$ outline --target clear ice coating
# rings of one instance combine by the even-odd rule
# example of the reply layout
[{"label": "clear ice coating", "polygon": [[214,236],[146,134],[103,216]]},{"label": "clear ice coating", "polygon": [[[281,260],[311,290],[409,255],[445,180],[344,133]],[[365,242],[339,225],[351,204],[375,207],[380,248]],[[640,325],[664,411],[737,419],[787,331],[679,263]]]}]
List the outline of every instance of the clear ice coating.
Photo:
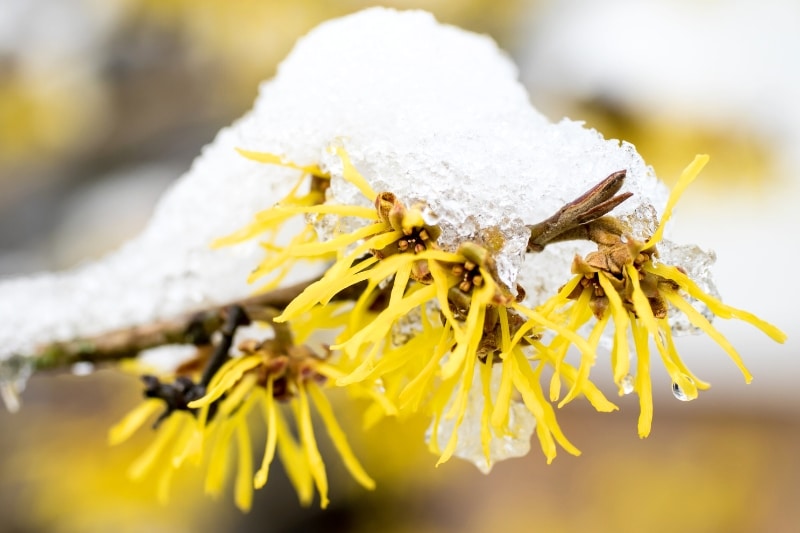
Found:
[{"label": "clear ice coating", "polygon": [[[695,245],[678,245],[667,240],[663,240],[658,246],[659,254],[657,261],[669,265],[681,267],[692,280],[706,293],[716,298],[720,297],[712,278],[711,268],[716,260],[716,254],[712,251],[705,251]],[[692,324],[686,315],[673,307],[670,307],[668,314],[669,323],[674,334],[678,335],[697,334],[702,331]],[[713,321],[714,315],[703,302],[685,295],[687,301],[709,321]]]},{"label": "clear ice coating", "polygon": [[[498,437],[493,432],[490,447],[490,459],[487,463],[481,440],[482,419],[484,403],[480,374],[476,371],[469,395],[467,408],[462,422],[458,429],[458,442],[454,455],[473,464],[484,473],[489,473],[494,463],[507,459],[526,455],[530,449],[530,439],[537,421],[523,403],[512,401],[509,416],[509,434]],[[443,417],[439,424],[435,438],[440,449],[444,449],[452,434],[456,420]],[[496,396],[499,387],[502,369],[500,364],[492,368],[491,389],[493,401]],[[431,425],[426,433],[426,441],[429,442],[434,437]],[[450,405],[443,410],[447,414]]]}]

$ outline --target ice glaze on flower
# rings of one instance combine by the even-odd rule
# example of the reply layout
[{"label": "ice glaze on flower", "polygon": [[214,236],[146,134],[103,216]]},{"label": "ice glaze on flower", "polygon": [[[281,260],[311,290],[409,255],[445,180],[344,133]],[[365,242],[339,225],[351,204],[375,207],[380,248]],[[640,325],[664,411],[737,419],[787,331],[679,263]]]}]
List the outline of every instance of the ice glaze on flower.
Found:
[{"label": "ice glaze on flower", "polygon": [[[702,290],[677,266],[670,266],[659,262],[656,246],[662,239],[664,228],[681,194],[696,177],[708,160],[708,156],[698,156],[685,170],[670,196],[656,231],[644,242],[633,238],[626,227],[616,219],[604,218],[585,228],[587,236],[598,245],[598,250],[582,258],[578,256],[573,263],[573,272],[577,275],[544,307],[569,313],[571,330],[578,330],[594,316],[597,320],[590,337],[597,339],[610,320],[614,321],[614,340],[611,359],[615,382],[623,393],[629,374],[629,331],[632,336],[637,359],[633,389],[639,395],[641,412],[638,426],[639,436],[646,437],[650,431],[653,411],[650,372],[650,338],[654,342],[663,363],[672,380],[676,396],[689,400],[696,398],[699,390],[706,390],[710,385],[696,377],[684,364],[675,347],[667,314],[670,305],[686,314],[691,323],[706,333],[724,349],[739,367],[748,383],[752,378],[736,350],[691,303],[691,299],[699,300],[720,318],[737,318],[756,326],[777,342],[784,342],[787,336],[775,327],[747,312],[728,306]],[[549,347],[563,357],[566,340],[557,336]],[[555,373],[551,390],[552,400],[558,397],[558,373]],[[587,375],[592,361],[583,359],[579,371]],[[565,404],[574,396],[571,392],[560,403]]]},{"label": "ice glaze on flower", "polygon": [[[520,397],[538,422],[537,431],[548,462],[555,457],[555,441],[572,453],[579,453],[565,438],[555,419],[554,412],[540,391],[539,377],[544,365],[555,365],[568,381],[574,395],[584,394],[597,409],[605,411],[616,409],[583,374],[538,342],[543,329],[551,329],[576,346],[587,359],[593,359],[597,341],[587,342],[565,326],[516,301],[509,289],[498,282],[492,254],[482,245],[466,241],[454,252],[441,250],[438,244],[439,228],[426,223],[419,207],[408,208],[391,192],[375,193],[350,162],[346,152],[340,148],[336,150],[344,164],[344,179],[355,185],[376,208],[369,216],[358,206],[332,206],[325,212],[377,221],[347,233],[336,234],[324,244],[308,243],[287,246],[286,253],[293,257],[318,257],[323,252],[339,250],[337,259],[321,278],[292,301],[275,321],[293,320],[303,312],[328,304],[337,294],[357,290],[348,325],[331,348],[341,353],[341,362],[351,370],[335,382],[342,387],[355,383],[380,384],[401,414],[424,412],[433,418],[433,435],[443,417],[454,419],[454,429],[442,450],[434,439],[431,447],[440,454],[440,464],[454,455],[458,442],[458,429],[463,419],[475,372],[480,372],[485,382],[493,364],[503,364],[501,393],[492,398],[488,381],[483,388],[484,412],[481,439],[488,464],[490,439],[507,433],[511,397]],[[323,210],[298,207],[296,211],[313,217]],[[409,315],[421,317],[415,326],[403,325]],[[281,161],[276,155],[263,154],[263,160],[272,163]],[[268,211],[257,218],[276,220]],[[531,369],[529,358],[538,360],[536,370]],[[399,330],[411,327],[410,332],[400,335]],[[520,297],[525,292],[517,286]]]},{"label": "ice glaze on flower", "polygon": [[[709,385],[693,375],[678,355],[667,316],[670,306],[686,314],[691,323],[711,336],[730,354],[749,382],[750,376],[733,347],[690,302],[697,299],[717,316],[748,321],[781,343],[786,335],[751,314],[726,305],[701,290],[680,268],[659,263],[657,247],[676,201],[708,159],[700,156],[689,166],[672,192],[657,230],[645,242],[634,239],[625,223],[607,214],[631,195],[619,194],[626,171],[617,171],[548,219],[530,227],[529,251],[536,252],[565,240],[582,239],[596,243],[598,250],[573,261],[573,277],[554,297],[535,309],[523,304],[526,292],[520,285],[512,289],[499,282],[490,243],[464,241],[453,251],[439,247],[440,228],[425,221],[422,204],[408,207],[390,191],[376,192],[353,166],[343,148],[338,148],[344,180],[355,186],[374,207],[328,203],[325,193],[329,178],[316,167],[299,167],[270,154],[241,152],[253,160],[300,169],[302,176],[290,193],[275,206],[260,213],[249,227],[216,243],[222,246],[265,233],[267,257],[250,278],[271,277],[270,286],[277,285],[297,260],[328,261],[327,271],[281,309],[262,310],[263,316],[248,317],[271,325],[275,337],[241,344],[242,355],[213,370],[205,384],[179,377],[173,384],[150,383],[151,394],[167,403],[166,420],[156,441],[131,471],[138,477],[151,468],[159,454],[172,458],[160,485],[165,495],[171,472],[189,458],[208,458],[205,491],[216,496],[223,490],[232,446],[238,450],[234,492],[236,504],[245,511],[251,506],[253,489],[266,484],[270,464],[279,454],[303,504],[310,503],[316,486],[322,508],[328,505],[328,482],[310,414],[313,405],[350,474],[367,489],[375,486],[354,455],[321,387],[327,385],[342,387],[373,402],[364,422],[369,426],[383,416],[421,413],[431,418],[430,447],[443,463],[458,454],[460,430],[475,394],[481,395],[480,446],[487,470],[492,464],[492,440],[514,435],[510,418],[514,402],[522,402],[535,420],[537,436],[548,463],[554,459],[559,445],[571,454],[580,453],[561,432],[551,401],[561,406],[582,395],[600,412],[617,409],[589,379],[603,333],[614,323],[611,363],[616,384],[626,393],[630,378],[630,338],[637,356],[633,389],[640,397],[639,435],[648,436],[653,413],[650,373],[650,343],[652,339],[679,396],[690,400]],[[261,467],[253,474],[248,414],[259,411],[268,427]],[[112,431],[112,441],[123,441],[158,408],[148,400]],[[339,328],[334,344],[317,353],[304,344],[315,331]],[[306,216],[306,227],[283,246],[274,244],[285,223],[295,216]],[[323,216],[334,218],[333,234],[321,242],[315,226]],[[577,367],[568,362],[567,354],[573,346],[581,354]],[[542,388],[543,371],[552,369],[548,394]],[[310,173],[310,190],[301,196],[298,189]],[[595,319],[586,339],[577,333]],[[292,421],[287,420],[282,405],[289,405]],[[342,224],[343,220],[361,220],[363,224]]]}]

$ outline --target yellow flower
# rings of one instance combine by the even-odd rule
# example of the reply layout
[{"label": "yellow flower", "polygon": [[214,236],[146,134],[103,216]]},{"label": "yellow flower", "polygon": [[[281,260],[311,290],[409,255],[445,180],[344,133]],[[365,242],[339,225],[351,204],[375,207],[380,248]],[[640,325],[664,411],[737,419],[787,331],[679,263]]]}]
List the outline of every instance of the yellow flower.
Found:
[{"label": "yellow flower", "polygon": [[[645,243],[625,234],[626,229],[614,221],[604,220],[591,230],[596,234],[591,239],[598,243],[598,250],[584,258],[576,257],[573,266],[574,278],[544,306],[550,311],[568,312],[570,329],[576,330],[588,322],[593,315],[598,319],[589,338],[594,347],[608,322],[613,319],[615,329],[611,360],[615,380],[622,393],[630,390],[628,331],[632,334],[637,363],[632,389],[638,393],[640,399],[639,436],[646,437],[650,431],[653,413],[649,339],[653,340],[664,365],[672,380],[676,396],[687,401],[696,398],[699,390],[705,390],[710,386],[692,374],[678,355],[673,340],[667,315],[670,305],[686,314],[691,323],[705,332],[725,350],[741,370],[748,384],[752,378],[736,350],[686,298],[693,298],[702,302],[719,318],[736,318],[750,323],[778,342],[784,342],[786,335],[773,326],[747,312],[728,306],[702,290],[680,268],[659,263],[656,246],[661,240],[665,226],[678,199],[706,163],[709,156],[698,156],[685,170],[670,196],[658,228]],[[566,353],[567,339],[557,336],[549,347],[561,358]],[[584,358],[578,371],[587,375],[592,361]],[[554,375],[551,396],[558,397],[558,372]],[[568,394],[560,404],[568,402],[574,395]]]},{"label": "yellow flower", "polygon": [[[344,179],[357,186],[364,196],[375,204],[375,210],[365,211],[362,207],[334,205],[295,208],[310,216],[322,213],[360,217],[374,222],[349,233],[338,234],[325,243],[300,243],[287,246],[285,256],[311,258],[338,250],[338,257],[319,281],[312,284],[286,307],[276,321],[292,320],[350,290],[357,294],[348,325],[332,349],[341,351],[343,364],[351,370],[336,381],[339,386],[380,383],[403,415],[423,411],[432,416],[434,435],[443,416],[455,420],[454,429],[442,452],[434,439],[431,447],[441,454],[440,464],[454,455],[458,442],[458,429],[464,418],[475,371],[481,372],[484,407],[481,437],[485,456],[490,463],[489,445],[492,437],[507,434],[510,404],[515,389],[537,420],[540,442],[549,462],[555,455],[555,441],[572,453],[579,453],[561,433],[551,407],[539,390],[539,379],[544,363],[559,366],[576,394],[582,393],[602,412],[616,409],[580,371],[555,357],[537,341],[543,328],[554,329],[578,347],[586,358],[594,358],[594,347],[567,328],[516,302],[508,289],[498,283],[492,256],[483,246],[467,241],[455,253],[441,250],[438,244],[439,228],[426,224],[418,207],[408,208],[390,192],[375,193],[350,162],[346,153],[340,148],[336,151],[344,163]],[[489,381],[492,364],[503,364],[501,393],[493,398]],[[262,220],[277,220],[284,208],[280,205],[256,217]],[[414,334],[398,341],[398,330],[412,328]],[[408,315],[420,317],[416,326],[402,324]],[[263,154],[263,160],[272,163],[281,161],[278,156]],[[528,357],[540,358],[536,371],[531,368]],[[430,314],[441,314],[441,325],[434,326],[436,319]]]},{"label": "yellow flower", "polygon": [[[549,464],[560,446],[571,454],[579,454],[560,429],[552,402],[560,407],[582,395],[602,413],[617,409],[589,379],[602,335],[612,321],[615,329],[611,360],[615,381],[623,392],[636,391],[640,399],[639,435],[649,435],[653,412],[650,373],[650,343],[652,339],[680,397],[690,400],[709,385],[692,374],[677,354],[667,316],[670,306],[686,314],[690,322],[710,335],[731,355],[749,382],[750,376],[734,349],[686,299],[698,299],[719,317],[746,320],[782,343],[786,335],[751,314],[725,305],[703,291],[679,268],[658,263],[657,247],[676,201],[708,159],[700,156],[688,167],[670,197],[657,231],[643,243],[633,238],[620,220],[604,215],[631,195],[617,195],[626,172],[618,171],[544,222],[531,226],[530,252],[561,240],[581,238],[597,242],[598,250],[573,262],[574,277],[552,298],[535,310],[523,304],[525,289],[501,284],[488,243],[462,242],[455,251],[441,248],[439,227],[425,223],[422,206],[407,206],[390,191],[375,192],[350,162],[347,152],[339,148],[344,180],[355,186],[374,207],[329,203],[325,197],[330,178],[316,166],[300,167],[271,154],[241,151],[248,159],[298,169],[302,176],[283,200],[258,215],[248,227],[215,243],[223,246],[264,234],[267,256],[250,278],[270,277],[267,287],[277,286],[298,260],[329,261],[327,271],[282,309],[264,309],[247,319],[268,323],[275,337],[240,344],[243,355],[216,366],[209,364],[200,382],[179,376],[171,386],[148,377],[148,400],[112,430],[112,442],[123,441],[166,402],[167,411],[156,422],[164,422],[154,443],[131,470],[139,478],[163,455],[172,461],[162,474],[161,491],[165,495],[172,471],[189,459],[207,461],[205,491],[215,497],[222,492],[230,465],[230,446],[238,450],[233,499],[242,511],[251,508],[253,489],[266,485],[270,465],[278,454],[302,504],[309,505],[317,488],[322,508],[328,505],[328,480],[312,422],[312,405],[350,474],[363,486],[372,490],[374,483],[357,460],[321,387],[331,384],[373,401],[364,418],[367,427],[385,416],[423,414],[431,419],[431,448],[443,463],[459,453],[459,431],[469,413],[474,417],[474,394],[480,395],[479,432],[485,465],[492,465],[492,440],[515,435],[510,415],[514,402],[521,401],[536,421],[537,438]],[[254,474],[249,425],[254,411],[259,413],[268,427],[261,466]],[[314,352],[306,343],[315,331],[340,329],[333,345]],[[303,215],[307,225],[285,245],[275,244],[286,222]],[[322,216],[334,217],[333,234],[321,242],[314,226]],[[629,331],[637,356],[635,380],[629,375]],[[581,353],[577,367],[566,360],[572,345]],[[541,387],[545,368],[552,368],[548,394]],[[596,318],[586,339],[576,333]],[[444,426],[451,434],[439,446]],[[352,219],[365,221],[348,232]],[[547,331],[554,335],[548,344],[541,341]],[[307,193],[298,192],[311,175]]]},{"label": "yellow flower", "polygon": [[[174,471],[190,458],[199,462],[198,439],[203,432],[194,417],[187,411],[177,410],[171,413],[158,426],[158,433],[150,445],[128,469],[128,475],[131,479],[140,480],[156,468],[160,468],[157,485],[158,498],[163,503],[168,502],[170,485]],[[164,408],[163,400],[150,397],[131,411],[117,424],[109,430],[109,444],[116,445],[125,442],[158,411]]]},{"label": "yellow flower", "polygon": [[[252,488],[262,488],[267,483],[269,467],[277,452],[281,457],[288,475],[304,505],[311,503],[314,485],[320,493],[320,505],[324,508],[329,504],[326,472],[316,441],[311,414],[311,404],[315,407],[329,436],[349,472],[365,488],[374,489],[374,482],[366,473],[353,453],[342,430],[335,417],[330,403],[320,388],[326,381],[339,375],[334,367],[306,347],[287,343],[276,328],[276,338],[243,346],[246,355],[229,361],[219,370],[210,384],[206,395],[188,405],[192,408],[200,408],[200,421],[207,421],[208,440],[213,440],[206,485],[206,492],[217,494],[221,491],[227,468],[227,446],[234,433],[240,450],[235,492],[237,505],[246,511],[252,497]],[[260,411],[267,425],[267,435],[262,463],[254,478],[250,459],[248,414],[254,410]],[[293,437],[279,403],[290,404],[298,435]]]},{"label": "yellow flower", "polygon": [[[268,253],[263,262],[253,270],[248,280],[251,283],[267,275],[271,275],[270,280],[260,288],[258,292],[264,292],[277,286],[291,271],[297,261],[297,257],[290,255],[288,251],[303,243],[312,243],[316,241],[316,233],[311,225],[307,225],[304,230],[297,234],[287,246],[281,246],[275,243],[280,236],[280,228],[289,220],[303,213],[326,213],[325,207],[321,205],[325,199],[325,192],[329,185],[329,178],[315,165],[300,166],[284,162],[275,155],[248,151],[239,149],[240,154],[255,161],[280,165],[300,171],[300,176],[288,194],[272,208],[257,215],[254,221],[244,228],[228,236],[216,240],[212,246],[219,247],[236,244],[258,236],[264,239],[261,244]],[[310,175],[306,193],[299,193]],[[325,259],[325,253],[320,253],[319,257]]]},{"label": "yellow flower", "polygon": [[[205,491],[215,497],[222,493],[231,466],[229,448],[236,447],[238,461],[234,484],[234,501],[241,510],[248,511],[252,503],[253,489],[263,487],[267,483],[269,468],[277,453],[303,505],[311,504],[316,486],[323,509],[329,504],[326,472],[316,441],[311,412],[313,406],[347,469],[362,486],[372,490],[374,483],[356,459],[321,387],[343,376],[344,372],[326,360],[329,353],[318,354],[302,344],[312,332],[342,324],[340,305],[331,305],[306,315],[296,331],[283,324],[273,324],[274,337],[260,342],[253,340],[245,341],[238,347],[245,355],[227,360],[214,374],[205,389],[187,377],[178,377],[173,385],[166,385],[153,377],[147,377],[149,399],[135,409],[110,431],[111,444],[122,443],[166,404],[167,409],[157,421],[158,433],[154,442],[130,470],[131,478],[141,478],[156,465],[159,458],[166,459],[159,484],[159,494],[165,501],[173,471],[190,459],[196,464],[206,461]],[[261,466],[254,474],[250,429],[252,412],[259,412],[268,428]],[[360,395],[372,398],[390,414],[395,414],[394,406],[374,389],[357,384],[352,386]],[[286,410],[291,412],[292,423],[287,420]],[[297,428],[297,436],[292,433],[291,426]]]}]

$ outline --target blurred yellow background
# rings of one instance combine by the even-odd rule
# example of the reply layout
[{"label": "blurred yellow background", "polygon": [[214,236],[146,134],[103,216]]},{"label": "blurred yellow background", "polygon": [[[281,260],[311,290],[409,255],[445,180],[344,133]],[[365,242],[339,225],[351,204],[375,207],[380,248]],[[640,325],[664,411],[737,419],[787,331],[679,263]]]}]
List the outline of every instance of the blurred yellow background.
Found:
[{"label": "blurred yellow background", "polygon": [[[534,104],[554,121],[569,115],[610,136],[631,141],[667,182],[698,152],[710,152],[713,161],[676,216],[676,238],[718,250],[717,280],[724,299],[776,323],[791,336],[788,345],[774,346],[738,325],[719,327],[737,345],[756,378],[746,387],[732,364],[704,339],[682,339],[688,363],[715,387],[689,405],[673,400],[666,376],[654,376],[656,412],[652,437],[642,442],[636,436],[636,398],[620,398],[621,412],[603,416],[574,403],[560,413],[563,430],[584,453],[579,459],[563,454],[548,467],[538,452],[496,466],[490,477],[455,459],[438,469],[422,442],[384,436],[422,428],[377,427],[352,443],[379,484],[374,494],[356,487],[332,464],[332,507],[325,511],[299,508],[293,491],[279,472],[256,497],[252,513],[241,516],[228,497],[211,502],[191,474],[178,479],[168,508],[157,505],[153,485],[129,482],[124,472],[147,438],[114,449],[106,446],[106,430],[136,403],[141,390],[136,378],[107,370],[86,377],[39,375],[30,382],[21,414],[0,414],[0,532],[435,531],[800,532],[800,461],[800,394],[796,312],[791,307],[800,291],[778,278],[798,255],[789,248],[799,221],[794,204],[800,192],[800,105],[792,95],[800,94],[796,65],[800,42],[790,29],[800,21],[800,9],[791,0],[717,2],[655,1],[645,8],[632,1],[435,0],[430,2],[384,2],[388,7],[429,9],[441,21],[493,36],[517,61]],[[259,81],[269,78],[297,39],[321,21],[371,5],[362,1],[87,0],[6,0],[0,12],[0,277],[70,267],[111,250],[143,227],[158,196],[191,162],[213,135],[252,106]],[[694,56],[701,60],[693,71],[685,65]],[[718,90],[713,80],[734,80]]]}]

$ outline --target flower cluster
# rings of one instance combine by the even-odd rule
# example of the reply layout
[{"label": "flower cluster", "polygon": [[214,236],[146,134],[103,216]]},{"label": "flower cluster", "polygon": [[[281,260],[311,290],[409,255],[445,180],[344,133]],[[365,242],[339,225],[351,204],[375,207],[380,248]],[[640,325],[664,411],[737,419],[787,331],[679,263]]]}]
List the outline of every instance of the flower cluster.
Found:
[{"label": "flower cluster", "polygon": [[[600,412],[617,409],[589,379],[602,336],[613,322],[611,361],[615,381],[622,392],[636,391],[640,399],[639,435],[649,434],[652,415],[649,349],[651,338],[681,398],[691,399],[708,386],[690,372],[677,354],[667,313],[673,307],[720,344],[751,379],[736,351],[691,303],[698,299],[719,318],[737,318],[753,324],[780,343],[786,335],[750,314],[726,305],[702,291],[680,267],[660,263],[656,248],[676,201],[708,159],[700,156],[688,168],[673,191],[657,230],[645,241],[636,240],[625,223],[608,214],[631,194],[618,194],[626,173],[618,171],[544,222],[531,225],[530,254],[565,240],[580,239],[597,243],[597,250],[573,262],[573,277],[547,303],[534,307],[526,303],[523,286],[509,287],[500,282],[494,258],[497,242],[477,239],[446,250],[440,242],[441,230],[423,217],[424,205],[407,205],[391,191],[375,191],[351,163],[345,150],[337,148],[345,179],[373,206],[333,204],[326,195],[330,179],[318,166],[298,167],[272,154],[240,151],[248,159],[297,169],[302,177],[280,203],[258,215],[247,228],[216,243],[223,246],[262,236],[267,255],[250,280],[268,278],[264,291],[275,287],[300,260],[329,262],[324,274],[283,307],[247,317],[270,325],[272,338],[241,342],[237,358],[223,352],[219,363],[208,363],[203,376],[178,377],[172,385],[150,382],[150,399],[112,430],[112,442],[122,442],[166,401],[168,410],[156,441],[131,471],[134,476],[142,475],[160,454],[170,459],[163,478],[187,459],[207,460],[207,492],[218,495],[223,486],[232,441],[239,452],[234,498],[241,509],[249,509],[253,488],[261,488],[277,451],[303,503],[310,503],[316,486],[323,508],[328,504],[328,484],[312,421],[312,405],[350,474],[367,489],[375,485],[354,456],[323,389],[344,388],[375,403],[366,415],[369,424],[384,416],[427,416],[431,422],[431,446],[442,464],[456,454],[471,395],[479,394],[482,410],[478,424],[483,458],[492,465],[492,441],[515,435],[511,406],[521,402],[536,422],[536,434],[548,463],[556,457],[557,445],[575,455],[580,453],[561,432],[553,409],[581,396]],[[261,469],[253,473],[248,414],[258,410],[268,427]],[[303,216],[307,225],[285,245],[275,243],[286,221]],[[337,330],[335,343],[314,351],[309,341],[318,330]],[[316,231],[324,218],[326,227],[345,228],[324,239]],[[445,442],[437,442],[443,420],[453,427]],[[577,366],[566,359],[572,347],[581,355]],[[630,375],[631,338],[636,356],[635,373]],[[542,385],[544,370],[552,374],[547,395]]]}]

